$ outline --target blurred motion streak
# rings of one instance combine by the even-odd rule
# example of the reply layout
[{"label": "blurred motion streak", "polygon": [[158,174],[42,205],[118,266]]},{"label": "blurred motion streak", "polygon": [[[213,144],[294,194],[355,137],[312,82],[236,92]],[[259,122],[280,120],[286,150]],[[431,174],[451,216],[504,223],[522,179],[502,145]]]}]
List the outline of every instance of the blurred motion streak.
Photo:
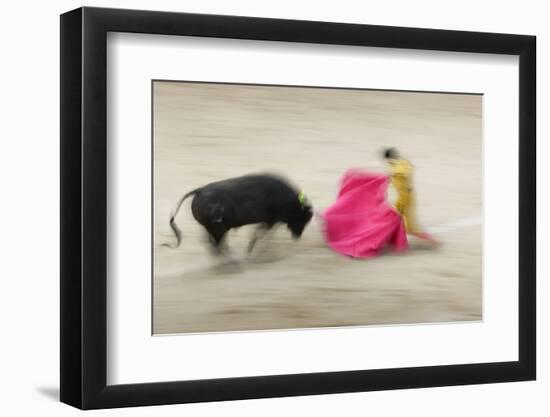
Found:
[{"label": "blurred motion streak", "polygon": [[[482,95],[427,93],[351,89],[157,81],[153,82],[153,334],[164,334],[448,322],[472,322],[482,320]],[[399,192],[395,174],[400,170],[401,152],[414,166],[414,178],[402,184],[414,190],[414,207],[424,227],[404,225],[398,213],[411,217],[401,205],[410,193]],[[250,174],[267,174],[269,178],[280,178],[287,191],[278,196],[250,181]],[[384,254],[363,260],[330,250],[344,236],[357,246],[348,255]],[[306,208],[303,219],[295,222],[280,213],[301,212],[307,207],[320,215],[309,221]],[[379,151],[390,146],[399,150],[398,157],[383,159]],[[414,232],[431,233],[441,244],[435,251],[426,236]],[[370,227],[376,239],[362,242],[360,234]],[[202,190],[179,204],[179,199],[192,190]],[[336,218],[348,209],[358,212],[348,218]],[[278,216],[269,216],[272,203],[280,209]],[[404,226],[409,228],[408,242],[403,240]],[[408,249],[394,256],[390,244],[397,250]],[[214,256],[203,244],[224,257]]]}]

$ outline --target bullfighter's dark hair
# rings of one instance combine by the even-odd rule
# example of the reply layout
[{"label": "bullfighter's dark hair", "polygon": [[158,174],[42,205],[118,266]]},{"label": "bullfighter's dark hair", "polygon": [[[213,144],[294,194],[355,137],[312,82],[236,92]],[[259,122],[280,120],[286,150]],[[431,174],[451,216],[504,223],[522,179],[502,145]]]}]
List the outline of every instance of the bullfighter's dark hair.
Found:
[{"label": "bullfighter's dark hair", "polygon": [[386,148],[383,153],[385,159],[397,159],[399,156],[397,149],[392,147],[393,148]]}]

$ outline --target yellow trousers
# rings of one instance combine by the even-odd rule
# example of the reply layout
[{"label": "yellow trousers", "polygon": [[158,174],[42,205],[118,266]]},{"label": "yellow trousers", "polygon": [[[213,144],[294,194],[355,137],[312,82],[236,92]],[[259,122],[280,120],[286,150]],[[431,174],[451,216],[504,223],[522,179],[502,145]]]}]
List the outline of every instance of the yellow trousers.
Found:
[{"label": "yellow trousers", "polygon": [[413,234],[421,232],[416,217],[416,213],[415,196],[412,191],[400,191],[395,205],[397,211],[401,214],[404,220],[405,226],[407,233]]}]

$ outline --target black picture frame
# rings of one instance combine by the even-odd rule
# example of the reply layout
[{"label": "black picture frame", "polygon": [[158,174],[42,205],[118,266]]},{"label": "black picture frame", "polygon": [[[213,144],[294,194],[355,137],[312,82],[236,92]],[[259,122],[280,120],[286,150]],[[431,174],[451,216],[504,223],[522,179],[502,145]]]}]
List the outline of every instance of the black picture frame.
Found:
[{"label": "black picture frame", "polygon": [[[95,8],[83,7],[61,15],[61,304],[60,312],[61,328],[61,401],[82,409],[90,409],[336,393],[533,380],[536,376],[536,118],[536,40],[534,36],[289,20],[243,17]],[[106,385],[107,351],[107,180],[106,41],[108,32],[120,32],[328,44],[515,55],[519,56],[519,289],[519,361],[368,370],[248,377],[119,385]]]}]

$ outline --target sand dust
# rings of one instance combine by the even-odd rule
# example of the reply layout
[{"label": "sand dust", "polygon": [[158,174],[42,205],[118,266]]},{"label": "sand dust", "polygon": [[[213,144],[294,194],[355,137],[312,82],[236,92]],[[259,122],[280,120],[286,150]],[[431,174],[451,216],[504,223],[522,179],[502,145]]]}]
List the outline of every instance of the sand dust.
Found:
[{"label": "sand dust", "polygon": [[[482,231],[480,223],[460,219],[482,218],[482,151],[481,96],[373,91],[154,82],[154,234],[153,329],[155,334],[385,324],[420,323],[481,320],[482,316]],[[380,150],[386,146],[395,146],[414,163],[419,219],[422,225],[440,231],[437,237],[444,243],[440,249],[432,252],[413,240],[411,250],[403,255],[385,255],[369,261],[349,259],[332,252],[324,242],[319,219],[314,219],[299,241],[293,241],[285,227],[280,227],[259,243],[251,255],[246,255],[246,246],[254,228],[244,227],[229,233],[228,242],[234,262],[214,257],[207,246],[204,229],[191,217],[190,202],[185,202],[176,220],[183,232],[182,245],[177,249],[165,248],[161,244],[175,241],[167,222],[169,214],[181,194],[212,181],[257,172],[272,171],[283,174],[304,191],[320,212],[334,201],[342,173],[353,166],[384,171]],[[456,227],[437,227],[448,224]]]}]

